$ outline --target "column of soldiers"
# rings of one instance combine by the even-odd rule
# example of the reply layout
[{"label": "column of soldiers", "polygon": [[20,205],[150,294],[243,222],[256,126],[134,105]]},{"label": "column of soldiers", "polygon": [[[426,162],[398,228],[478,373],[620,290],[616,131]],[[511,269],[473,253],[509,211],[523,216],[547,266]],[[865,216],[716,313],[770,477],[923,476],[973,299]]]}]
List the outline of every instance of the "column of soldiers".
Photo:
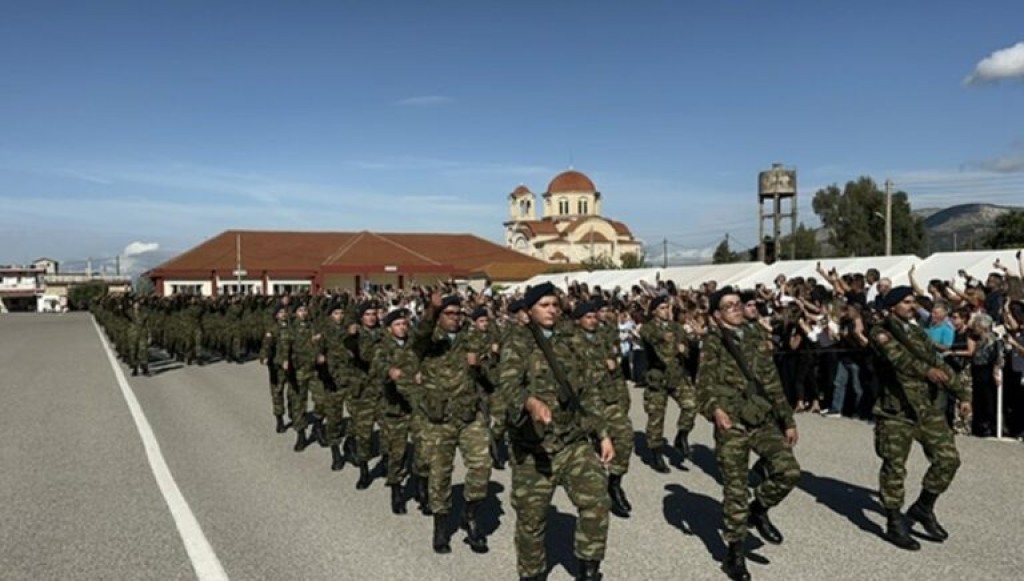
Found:
[{"label": "column of soldiers", "polygon": [[[438,553],[451,553],[452,479],[456,450],[466,467],[460,525],[473,552],[489,551],[480,520],[492,471],[511,463],[517,566],[520,579],[545,579],[547,566],[544,537],[554,490],[562,486],[579,513],[574,541],[580,579],[599,579],[611,514],[627,519],[633,509],[622,485],[634,450],[629,391],[619,363],[617,314],[601,296],[566,296],[549,283],[530,288],[522,298],[509,303],[500,325],[483,300],[466,305],[460,295],[421,294],[422,314],[398,307],[386,312],[379,302],[343,296],[271,299],[248,297],[206,300],[194,297],[105,299],[93,311],[131,371],[149,373],[147,347],[154,343],[187,364],[218,355],[229,361],[241,361],[258,346],[259,360],[266,365],[276,432],[295,431],[295,452],[315,443],[330,449],[332,471],[351,463],[360,469],[356,488],[363,491],[373,483],[369,463],[379,453],[394,514],[405,514],[407,497],[415,498],[422,513],[433,517],[432,549]],[[721,567],[731,579],[749,579],[743,544],[751,525],[767,543],[780,544],[784,537],[767,515],[795,487],[801,472],[793,451],[799,436],[773,360],[770,338],[749,306],[754,296],[726,287],[707,296],[713,322],[699,344],[699,371],[694,378],[685,364],[697,341],[675,320],[671,297],[657,294],[648,304],[652,318],[639,332],[651,365],[643,397],[652,469],[667,473],[664,422],[668,399],[680,407],[674,446],[685,460],[697,412],[714,426],[716,460],[722,473],[724,537],[729,551]],[[881,459],[880,496],[887,515],[886,540],[909,551],[920,547],[909,534],[910,520],[919,523],[933,541],[949,538],[933,511],[938,496],[948,488],[960,463],[950,429],[933,403],[936,389],[949,391],[969,414],[970,392],[936,354],[921,329],[913,324],[914,295],[902,286],[885,296],[886,314],[870,332],[886,374],[876,410],[876,452]],[[921,495],[904,516],[902,512],[906,457],[914,440],[920,441],[930,462]],[[750,453],[758,455],[756,486],[748,485]],[[379,428],[379,450],[374,450],[375,427]]]}]

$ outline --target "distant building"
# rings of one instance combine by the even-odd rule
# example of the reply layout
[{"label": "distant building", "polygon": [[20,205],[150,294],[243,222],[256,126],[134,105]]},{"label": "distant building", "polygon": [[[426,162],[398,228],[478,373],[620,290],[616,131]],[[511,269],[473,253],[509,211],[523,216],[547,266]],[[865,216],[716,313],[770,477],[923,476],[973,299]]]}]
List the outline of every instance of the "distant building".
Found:
[{"label": "distant building", "polygon": [[504,223],[506,246],[529,256],[553,263],[577,263],[607,257],[616,265],[622,264],[622,254],[635,253],[638,257],[642,252],[642,243],[634,238],[629,228],[623,223],[600,216],[602,196],[588,176],[571,168],[552,179],[542,197],[542,212],[538,219],[536,195],[522,184],[508,195],[510,220]]},{"label": "distant building", "polygon": [[0,312],[16,311],[45,312],[64,311],[68,305],[68,296],[71,288],[88,283],[102,283],[106,285],[108,293],[125,293],[131,290],[131,278],[126,276],[116,276],[100,275],[89,272],[79,273],[60,273],[58,261],[46,258],[36,259],[30,266],[8,266],[0,267]]},{"label": "distant building", "polygon": [[456,279],[464,282],[489,280],[495,283],[523,281],[547,270],[549,265],[470,234],[436,234],[349,232],[226,231],[143,274],[153,281],[156,294],[163,296],[182,294],[213,296],[224,294],[278,294],[294,292],[319,292],[326,289],[349,290],[390,285],[394,288],[408,288],[413,284],[425,285]]}]

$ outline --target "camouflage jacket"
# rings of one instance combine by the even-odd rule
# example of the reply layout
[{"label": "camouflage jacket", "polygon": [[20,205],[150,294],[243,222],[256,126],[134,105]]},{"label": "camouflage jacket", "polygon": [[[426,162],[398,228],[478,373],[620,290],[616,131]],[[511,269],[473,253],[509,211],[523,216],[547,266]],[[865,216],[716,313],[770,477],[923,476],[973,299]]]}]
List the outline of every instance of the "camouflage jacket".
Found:
[{"label": "camouflage jacket", "polygon": [[322,337],[320,344],[325,360],[324,367],[325,385],[333,391],[357,387],[362,376],[357,372],[353,350],[359,338],[349,334],[345,325],[334,323],[329,320],[327,324],[321,328]]},{"label": "camouflage jacket", "polygon": [[640,327],[639,334],[648,357],[649,367],[647,378],[649,385],[655,388],[668,388],[673,389],[684,382],[689,382],[689,378],[685,370],[685,357],[686,351],[689,347],[689,340],[686,332],[682,325],[676,322],[654,319]]},{"label": "camouflage jacket", "polygon": [[479,372],[468,364],[467,356],[475,347],[464,329],[450,335],[438,326],[435,318],[427,316],[418,323],[414,331],[412,349],[419,363],[418,370],[422,379],[418,404],[426,417],[434,423],[457,421],[469,422],[474,419],[482,404],[482,395],[478,390],[476,378]]},{"label": "camouflage jacket", "polygon": [[295,371],[305,370],[310,371],[315,368],[317,356],[320,350],[314,338],[317,336],[316,330],[310,321],[296,318],[290,325],[290,332],[284,337],[285,341],[282,345],[284,347],[291,365],[294,366]]},{"label": "camouflage jacket", "polygon": [[[415,356],[410,348],[410,339],[400,340],[392,337],[388,332],[377,345],[369,375],[369,381],[381,387],[383,395],[383,412],[392,417],[405,415],[411,412],[417,395],[414,378],[417,368]],[[391,379],[389,371],[394,368],[400,369],[402,377],[397,381]]]},{"label": "camouflage jacket", "polygon": [[279,367],[287,360],[288,354],[286,346],[289,341],[290,326],[287,320],[279,322],[275,322],[269,326],[264,334],[259,355],[260,359],[267,361],[267,365],[273,365]]},{"label": "camouflage jacket", "polygon": [[[579,401],[581,410],[572,410],[559,402],[559,386],[554,374],[544,354],[528,330],[523,333],[530,343],[522,346],[525,355],[510,362],[503,372],[503,380],[516,377],[521,373],[525,379],[522,385],[502,384],[510,390],[510,410],[520,414],[520,421],[509,430],[513,442],[520,448],[537,448],[549,454],[554,454],[570,444],[592,437],[599,439],[607,437],[608,432],[602,412],[604,407],[599,386],[587,383],[585,374],[580,367],[572,345],[573,333],[562,327],[557,327],[552,331],[544,332],[558,363],[562,367],[572,389]],[[546,426],[535,423],[526,414],[525,407],[528,397],[533,397],[544,403],[552,411],[552,422]],[[530,442],[528,436],[532,432],[540,441]],[[502,355],[514,350],[514,346],[507,346]]]},{"label": "camouflage jacket", "polygon": [[[715,409],[720,408],[735,422],[739,422],[748,427],[755,427],[773,419],[783,428],[795,427],[792,409],[786,400],[779,375],[772,356],[771,347],[763,339],[762,335],[743,328],[736,330],[712,327],[703,342],[696,386],[698,409],[703,416],[713,423]],[[748,369],[762,386],[762,391],[749,384],[737,361],[730,353],[723,342],[723,333],[729,333],[733,340]]]},{"label": "camouflage jacket", "polygon": [[609,350],[607,336],[600,333],[600,328],[595,332],[589,332],[577,327],[570,340],[570,345],[574,355],[579,378],[583,385],[592,386],[600,395],[602,402],[609,405],[619,403],[620,397],[618,382],[620,381],[618,370],[609,371],[607,360],[618,361]]},{"label": "camouflage jacket", "polygon": [[[938,353],[925,331],[918,325],[902,321],[890,314],[885,320],[870,329],[869,336],[872,344],[880,355],[878,373],[881,392],[875,406],[874,413],[879,417],[914,421],[927,412],[943,413],[936,405],[935,395],[939,389],[945,389],[961,401],[971,401],[972,395],[970,386],[961,384],[958,375]],[[950,383],[941,387],[931,384],[927,378],[928,371],[935,367],[942,369],[951,379]]]}]

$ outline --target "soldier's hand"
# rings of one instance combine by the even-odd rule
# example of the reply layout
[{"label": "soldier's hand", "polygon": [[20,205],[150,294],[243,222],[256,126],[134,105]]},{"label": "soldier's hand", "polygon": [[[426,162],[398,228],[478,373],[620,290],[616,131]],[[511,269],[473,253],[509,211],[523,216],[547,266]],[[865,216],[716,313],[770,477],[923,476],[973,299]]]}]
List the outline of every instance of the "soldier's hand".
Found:
[{"label": "soldier's hand", "polygon": [[615,360],[611,359],[606,359],[605,362],[606,362],[606,366],[609,372],[613,372],[617,369],[617,364]]},{"label": "soldier's hand", "polygon": [[347,331],[349,335],[357,335],[358,333],[359,327],[358,323],[353,323],[348,326]]},{"label": "soldier's hand", "polygon": [[491,352],[496,355],[500,355],[500,345],[497,343],[493,343],[491,346]]},{"label": "soldier's hand", "polygon": [[935,367],[928,369],[927,376],[928,380],[934,383],[943,384],[947,383],[950,379],[946,373],[942,369]]},{"label": "soldier's hand", "polygon": [[973,410],[971,401],[961,401],[959,405],[959,412],[961,417],[967,417],[971,416]]},{"label": "soldier's hand", "polygon": [[288,370],[290,366],[288,361],[286,361],[282,363],[282,369],[287,371]]},{"label": "soldier's hand", "polygon": [[402,378],[403,374],[401,369],[397,368],[392,368],[388,370],[388,375],[391,380],[397,382]]},{"label": "soldier's hand", "polygon": [[423,381],[422,377],[422,373],[418,372],[414,377],[414,382],[418,385],[422,384]]},{"label": "soldier's hand", "polygon": [[615,452],[612,440],[608,437],[600,439],[600,462],[606,466],[612,462],[615,456]]},{"label": "soldier's hand", "polygon": [[723,431],[730,430],[733,426],[731,419],[727,413],[719,407],[714,412],[714,422],[717,428]]},{"label": "soldier's hand", "polygon": [[552,419],[552,412],[544,402],[532,396],[527,398],[525,406],[532,419],[537,422],[547,425],[551,423]]},{"label": "soldier's hand", "polygon": [[790,447],[794,447],[797,443],[799,438],[796,426],[791,428],[787,428],[784,433],[784,437],[786,444]]},{"label": "soldier's hand", "polygon": [[467,364],[472,367],[476,367],[479,363],[479,359],[476,353],[467,353],[466,358]]},{"label": "soldier's hand", "polygon": [[325,355],[321,354],[317,356],[316,361],[319,365],[325,363],[326,360]]}]

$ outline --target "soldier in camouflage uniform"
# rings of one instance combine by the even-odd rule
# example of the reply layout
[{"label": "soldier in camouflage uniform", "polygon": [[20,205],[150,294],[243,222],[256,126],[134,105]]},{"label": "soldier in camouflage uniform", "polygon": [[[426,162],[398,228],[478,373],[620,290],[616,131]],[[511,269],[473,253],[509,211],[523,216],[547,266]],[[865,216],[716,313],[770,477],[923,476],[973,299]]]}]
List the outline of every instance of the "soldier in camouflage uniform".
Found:
[{"label": "soldier in camouflage uniform", "polygon": [[[526,328],[529,318],[522,300],[514,300],[507,307],[508,319],[503,327],[500,326],[498,335],[499,353],[497,368],[498,380],[497,388],[491,397],[490,404],[492,419],[492,444],[491,453],[494,469],[504,469],[506,459],[508,455],[507,434],[510,392],[500,386],[521,386],[525,384],[525,375],[523,367],[514,363],[526,357],[527,353],[508,354],[509,362],[505,362],[505,350],[510,347],[513,349],[528,348],[529,343]],[[519,375],[515,377],[505,377],[506,374]]]},{"label": "soldier in camouflage uniform", "polygon": [[355,314],[358,322],[350,325],[355,331],[357,337],[354,364],[359,379],[349,402],[352,433],[349,440],[352,444],[350,449],[360,472],[356,487],[360,490],[368,489],[372,481],[368,464],[373,455],[372,440],[374,425],[376,421],[383,392],[383,386],[371,380],[369,373],[380,336],[379,321],[377,303],[365,302],[356,307]]},{"label": "soldier in camouflage uniform", "polygon": [[668,400],[672,398],[680,407],[675,445],[685,459],[690,453],[688,436],[693,427],[697,407],[694,387],[685,368],[685,359],[689,343],[686,331],[679,323],[673,320],[670,297],[662,295],[652,300],[651,307],[654,315],[650,321],[642,326],[639,332],[649,363],[647,375],[647,386],[644,393],[644,407],[647,415],[646,440],[651,454],[652,466],[657,472],[666,473],[670,471],[663,458],[666,451],[666,441],[663,434]]},{"label": "soldier in camouflage uniform", "polygon": [[[600,578],[600,563],[605,556],[610,504],[604,467],[614,460],[615,450],[601,413],[604,405],[597,387],[586,383],[576,367],[570,334],[557,327],[559,305],[554,286],[547,283],[530,288],[524,299],[533,326],[528,335],[516,335],[513,344],[505,345],[502,352],[502,387],[511,394],[510,409],[520,412],[509,432],[512,445],[512,479],[511,502],[516,514],[515,542],[518,572],[522,580],[540,580],[546,577],[547,558],[544,538],[553,495],[557,486],[562,486],[579,513],[575,534],[574,552],[580,563],[578,579],[595,580]],[[545,354],[545,346],[553,354],[555,369]],[[561,377],[569,378],[568,385],[560,391]],[[591,444],[591,438],[598,442],[599,457]],[[570,390],[574,397],[568,397],[564,389]],[[522,374],[527,378],[523,384],[519,379]]]},{"label": "soldier in camouflage uniform", "polygon": [[383,388],[381,438],[382,446],[389,458],[386,485],[391,488],[391,507],[394,514],[406,514],[403,486],[407,474],[406,465],[412,408],[410,400],[403,395],[399,385],[415,381],[416,361],[409,348],[409,310],[397,309],[384,316],[383,323],[385,333],[378,345],[370,372],[370,380],[381,384]]},{"label": "soldier in camouflage uniform", "polygon": [[131,309],[128,315],[127,340],[127,363],[132,368],[131,376],[137,376],[140,370],[147,376],[149,375],[148,358],[148,349],[150,336],[148,308],[146,308],[138,298],[131,301]]},{"label": "soldier in camouflage uniform", "polygon": [[345,431],[345,407],[353,392],[362,384],[363,376],[357,372],[354,352],[357,348],[358,334],[345,324],[344,309],[340,300],[335,300],[329,307],[329,316],[322,330],[323,364],[320,368],[320,375],[324,388],[324,426],[323,431],[325,443],[330,447],[332,458],[331,470],[338,471],[344,468],[345,460],[341,447]]},{"label": "soldier in camouflage uniform", "polygon": [[[762,538],[772,544],[782,543],[782,535],[769,519],[767,511],[785,498],[799,480],[801,470],[791,450],[799,438],[791,407],[786,400],[770,348],[759,334],[745,327],[740,295],[729,286],[712,294],[709,306],[718,325],[709,331],[704,341],[699,368],[697,387],[700,413],[715,425],[716,457],[722,474],[723,488],[724,537],[728,545],[728,554],[722,568],[732,580],[750,579],[745,562],[744,542],[749,524],[753,524]],[[766,460],[768,477],[755,487],[752,503],[748,486],[749,457],[751,450]]]},{"label": "soldier in camouflage uniform", "polygon": [[503,443],[506,435],[506,421],[507,403],[500,390],[496,389],[498,382],[498,369],[500,349],[499,331],[494,326],[487,309],[481,306],[472,311],[469,318],[468,334],[474,346],[471,350],[479,354],[481,372],[486,378],[491,391],[487,398],[487,406],[491,417],[486,418],[490,425],[491,439],[489,449],[493,469],[504,469]]},{"label": "soldier in camouflage uniform", "polygon": [[430,307],[417,327],[412,349],[419,361],[419,370],[422,380],[418,404],[427,421],[423,427],[430,467],[429,486],[429,500],[434,520],[433,548],[436,553],[450,553],[448,517],[452,507],[452,478],[456,449],[461,453],[466,469],[464,488],[465,506],[461,525],[467,530],[467,541],[475,553],[488,551],[486,539],[479,527],[478,512],[487,495],[491,471],[489,452],[490,434],[482,384],[485,380],[480,369],[480,354],[470,350],[478,347],[462,327],[461,301],[457,296],[443,298],[436,293],[432,298]]},{"label": "soldier in camouflage uniform", "polygon": [[288,354],[286,348],[289,338],[289,313],[283,305],[275,309],[274,322],[265,332],[259,356],[260,363],[267,365],[269,377],[269,384],[272,403],[272,409],[275,419],[277,433],[284,433],[287,429],[283,417],[286,411],[284,395],[290,382],[290,373],[285,368]]},{"label": "soldier in camouflage uniform", "polygon": [[571,346],[579,365],[583,383],[594,388],[600,393],[601,409],[608,431],[615,448],[615,458],[609,466],[608,488],[612,513],[622,518],[629,518],[632,507],[621,487],[622,478],[628,470],[629,460],[633,450],[633,427],[628,415],[630,396],[624,380],[618,370],[617,344],[618,334],[616,329],[614,344],[609,340],[609,336],[601,331],[603,327],[599,313],[601,307],[607,307],[602,301],[578,303],[571,316],[576,322],[576,331],[572,336]]},{"label": "soldier in camouflage uniform", "polygon": [[906,462],[914,440],[920,443],[929,462],[929,467],[924,476],[920,495],[905,515],[921,524],[931,539],[940,542],[949,537],[934,514],[934,505],[939,495],[948,489],[960,465],[953,434],[935,397],[940,390],[947,391],[960,401],[960,414],[971,414],[971,389],[959,383],[955,372],[940,356],[926,333],[915,323],[916,301],[911,288],[905,286],[891,289],[884,299],[884,306],[889,310],[883,321],[870,329],[871,342],[880,354],[879,365],[881,392],[874,409],[876,419],[875,434],[875,449],[882,462],[879,478],[881,500],[887,514],[886,539],[902,549],[917,550],[921,545],[909,535],[909,526],[901,512],[904,501],[904,483],[906,476]]},{"label": "soldier in camouflage uniform", "polygon": [[295,316],[283,346],[288,358],[283,364],[284,371],[294,373],[295,381],[289,385],[289,411],[297,437],[294,449],[297,453],[303,451],[312,440],[307,439],[305,430],[308,424],[307,412],[308,398],[312,383],[319,382],[316,366],[320,350],[318,343],[320,337],[310,321],[308,307],[302,303],[295,309]]}]

